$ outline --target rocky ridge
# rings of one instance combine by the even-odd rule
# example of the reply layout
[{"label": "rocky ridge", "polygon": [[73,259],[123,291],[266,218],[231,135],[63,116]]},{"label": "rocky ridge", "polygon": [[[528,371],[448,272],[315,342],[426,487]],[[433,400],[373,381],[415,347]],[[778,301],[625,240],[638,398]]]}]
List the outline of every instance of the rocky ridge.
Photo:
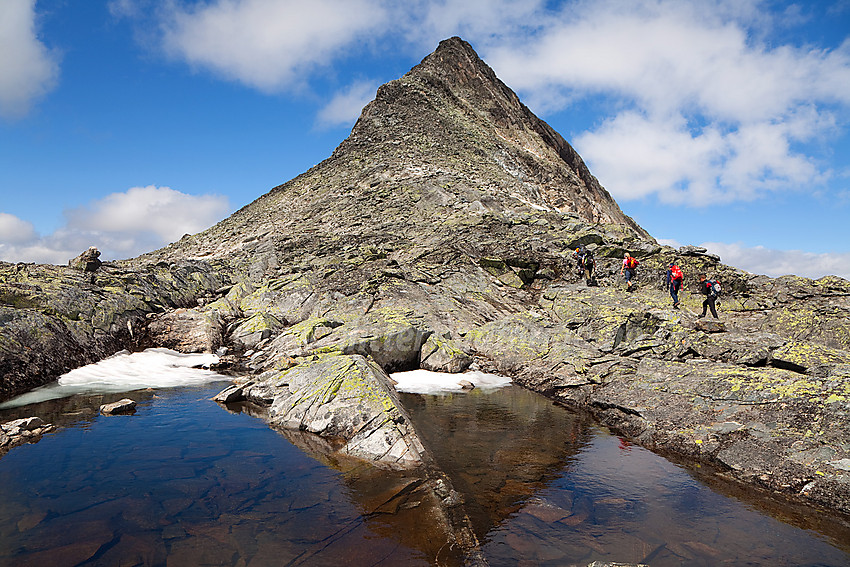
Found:
[{"label": "rocky ridge", "polygon": [[[533,115],[461,39],[452,37],[405,76],[382,87],[360,117],[351,134],[326,161],[263,196],[212,228],[136,259],[101,267],[94,275],[59,267],[0,264],[0,368],[4,374],[2,398],[48,380],[69,367],[96,359],[122,347],[169,344],[190,352],[228,344],[230,370],[242,377],[236,400],[269,409],[264,416],[274,427],[308,429],[334,441],[324,448],[394,466],[413,467],[428,450],[420,445],[395,399],[386,372],[419,367],[455,372],[474,366],[507,374],[525,386],[569,406],[587,411],[619,432],[655,450],[717,465],[726,476],[819,506],[850,514],[850,282],[832,276],[814,281],[791,276],[775,279],[745,273],[692,246],[676,250],[658,244],[618,207],[563,138]],[[722,278],[722,325],[696,319],[702,298],[693,294],[700,271]],[[662,283],[667,262],[677,259],[686,276],[681,310],[673,310]],[[580,283],[570,253],[582,243],[597,256],[596,287]],[[618,276],[625,251],[640,259],[637,291],[626,294]],[[361,400],[374,394],[376,403],[366,414]],[[191,345],[174,339],[198,331]]]}]

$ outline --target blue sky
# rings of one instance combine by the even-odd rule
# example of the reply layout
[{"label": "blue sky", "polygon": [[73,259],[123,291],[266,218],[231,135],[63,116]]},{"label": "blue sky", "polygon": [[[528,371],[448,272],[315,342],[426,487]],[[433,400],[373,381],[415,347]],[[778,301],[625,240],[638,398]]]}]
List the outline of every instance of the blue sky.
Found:
[{"label": "blue sky", "polygon": [[314,0],[307,2],[284,0],[0,0],[0,260],[62,263],[94,244],[107,259],[130,257],[208,227],[272,188],[322,161],[348,135],[363,105],[373,98],[378,85],[401,76],[449,36],[461,35],[530,108],[571,142],[621,207],[662,243],[705,245],[729,263],[760,274],[850,275],[850,0],[811,2],[619,0],[568,1],[502,0]]}]

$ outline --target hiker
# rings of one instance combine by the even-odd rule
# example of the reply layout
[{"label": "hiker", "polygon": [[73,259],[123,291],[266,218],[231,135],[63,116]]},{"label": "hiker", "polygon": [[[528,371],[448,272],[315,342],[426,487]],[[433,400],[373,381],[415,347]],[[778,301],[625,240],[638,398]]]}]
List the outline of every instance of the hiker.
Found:
[{"label": "hiker", "polygon": [[703,313],[697,317],[702,318],[706,316],[707,309],[710,308],[713,318],[718,318],[718,317],[715,305],[720,293],[720,283],[716,280],[708,280],[705,273],[699,274],[700,292],[706,296],[706,298],[703,302]]},{"label": "hiker", "polygon": [[595,265],[595,260],[592,251],[586,249],[585,252],[581,259],[580,267],[587,286],[593,285],[593,272]]},{"label": "hiker", "polygon": [[621,274],[625,279],[627,283],[626,291],[632,291],[633,287],[632,279],[635,277],[636,269],[640,262],[626,251],[621,269]]},{"label": "hiker", "polygon": [[588,252],[588,251],[583,244],[578,246],[573,253],[573,257],[576,262],[576,266],[578,270],[579,274],[582,274],[584,269],[584,258]]},{"label": "hiker", "polygon": [[679,309],[679,304],[678,293],[682,287],[683,279],[683,273],[676,263],[675,262],[668,264],[668,269],[666,275],[666,283],[673,301],[673,309]]}]

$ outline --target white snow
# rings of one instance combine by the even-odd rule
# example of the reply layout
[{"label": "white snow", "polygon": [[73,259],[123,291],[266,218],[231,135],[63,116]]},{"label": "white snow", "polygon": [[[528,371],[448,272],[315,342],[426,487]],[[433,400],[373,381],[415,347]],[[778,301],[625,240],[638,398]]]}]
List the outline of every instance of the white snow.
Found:
[{"label": "white snow", "polygon": [[57,382],[39,388],[0,404],[0,409],[16,407],[53,399],[68,397],[78,394],[90,394],[124,392],[148,388],[165,388],[199,384],[228,379],[224,376],[195,366],[207,367],[220,359],[214,354],[183,354],[169,349],[153,348],[132,354],[127,351],[122,351],[97,363],[84,366],[73,370],[61,376]]},{"label": "white snow", "polygon": [[400,392],[424,394],[441,394],[462,391],[461,381],[467,381],[475,385],[475,387],[484,390],[490,390],[500,388],[511,384],[511,379],[503,376],[477,371],[462,373],[442,373],[420,369],[410,371],[394,373],[390,375],[397,383],[396,390]]}]

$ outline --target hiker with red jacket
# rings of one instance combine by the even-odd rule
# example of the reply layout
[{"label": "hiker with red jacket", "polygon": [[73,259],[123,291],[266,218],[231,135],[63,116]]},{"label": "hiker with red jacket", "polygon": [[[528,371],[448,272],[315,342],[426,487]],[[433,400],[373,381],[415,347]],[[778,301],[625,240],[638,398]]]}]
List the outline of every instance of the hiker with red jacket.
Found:
[{"label": "hiker with red jacket", "polygon": [[633,287],[632,279],[635,277],[636,269],[640,262],[626,251],[621,269],[621,274],[625,279],[627,283],[626,291],[632,291]]},{"label": "hiker with red jacket", "polygon": [[707,280],[705,273],[700,273],[699,278],[700,292],[706,296],[706,298],[703,302],[703,313],[697,317],[701,318],[706,316],[706,312],[709,308],[714,318],[718,318],[718,317],[715,305],[720,293],[720,285],[719,280]]},{"label": "hiker with red jacket", "polygon": [[676,263],[669,263],[666,275],[666,283],[673,301],[673,308],[678,309],[679,304],[678,293],[681,288],[683,281],[683,273]]}]

